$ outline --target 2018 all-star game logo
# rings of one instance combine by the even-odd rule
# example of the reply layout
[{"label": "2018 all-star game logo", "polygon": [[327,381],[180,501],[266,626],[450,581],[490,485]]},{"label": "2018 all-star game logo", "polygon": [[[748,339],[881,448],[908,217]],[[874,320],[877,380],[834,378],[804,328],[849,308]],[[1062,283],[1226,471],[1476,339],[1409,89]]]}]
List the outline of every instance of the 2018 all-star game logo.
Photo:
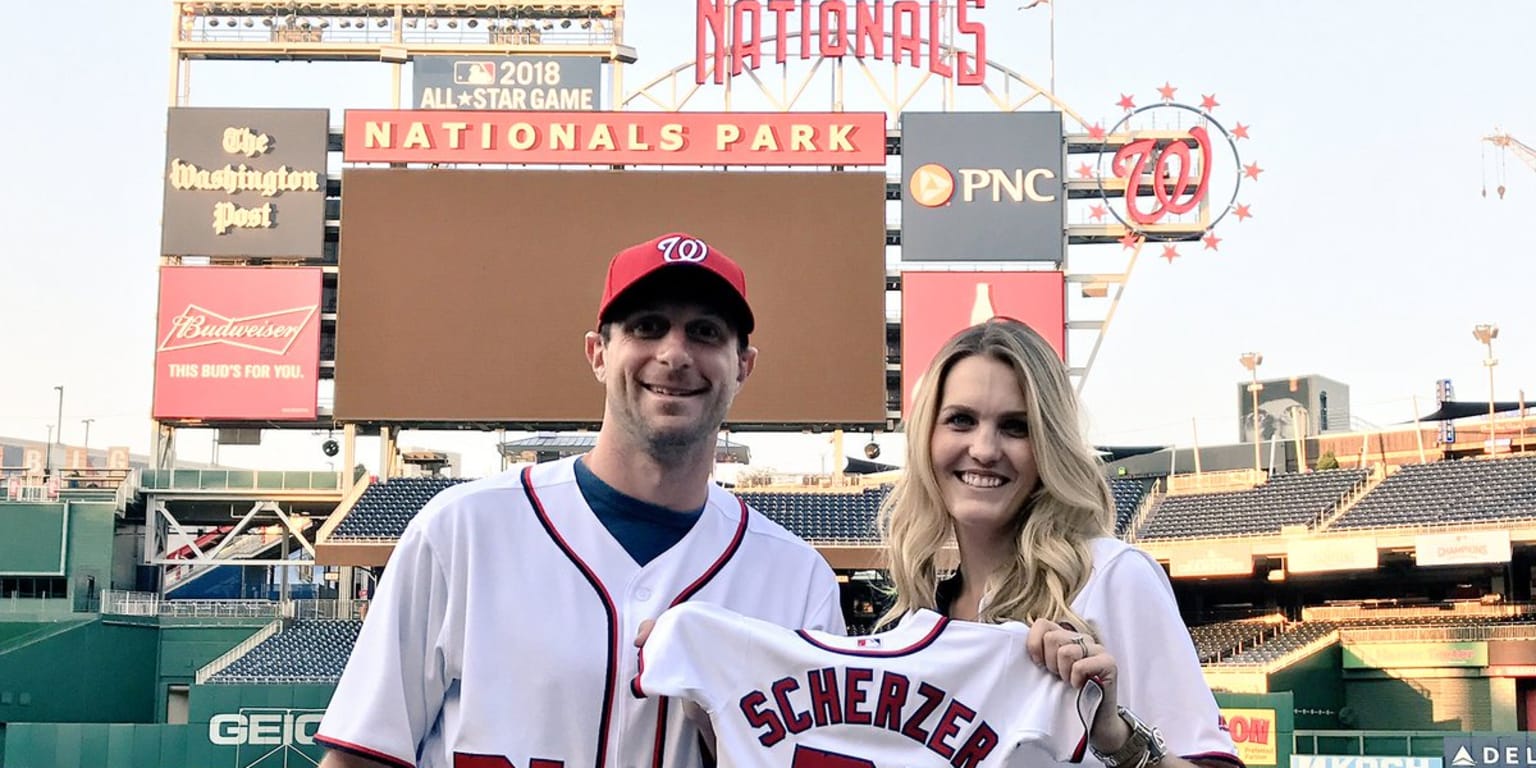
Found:
[{"label": "2018 all-star game logo", "polygon": [[1133,95],[1123,94],[1117,103],[1124,115],[1107,128],[1100,122],[1088,127],[1089,138],[1100,142],[1096,165],[1084,161],[1074,172],[1078,178],[1096,180],[1100,199],[1089,211],[1094,222],[1118,221],[1125,231],[1119,242],[1126,248],[1136,248],[1148,240],[1162,243],[1161,257],[1172,263],[1180,255],[1178,242],[1202,242],[1204,251],[1218,251],[1222,239],[1215,234],[1217,226],[1228,219],[1241,223],[1254,215],[1245,199],[1246,185],[1258,181],[1264,170],[1256,161],[1245,161],[1239,143],[1250,138],[1251,126],[1235,120],[1230,128],[1213,114],[1220,105],[1216,94],[1203,94],[1198,106],[1175,101],[1178,88],[1165,82],[1155,103],[1138,107]]}]

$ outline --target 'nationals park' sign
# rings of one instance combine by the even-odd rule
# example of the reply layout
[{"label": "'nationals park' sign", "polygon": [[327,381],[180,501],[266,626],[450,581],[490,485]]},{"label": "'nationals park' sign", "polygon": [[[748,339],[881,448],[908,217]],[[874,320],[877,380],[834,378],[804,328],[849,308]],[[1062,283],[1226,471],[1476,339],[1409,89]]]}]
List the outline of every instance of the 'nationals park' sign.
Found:
[{"label": "'nationals park' sign", "polygon": [[[985,0],[778,0],[697,0],[695,82],[723,84],[727,70],[732,77],[767,63],[784,64],[792,57],[800,59],[855,57],[906,63],[966,86],[984,83],[986,62],[986,29],[980,21],[970,18],[971,10],[985,8]],[[954,61],[946,60],[942,45],[946,11],[954,11]]]},{"label": "'nationals park' sign", "polygon": [[817,113],[491,112],[422,110],[349,110],[345,113],[343,159],[348,162],[669,165],[879,166],[885,163],[885,113]]}]

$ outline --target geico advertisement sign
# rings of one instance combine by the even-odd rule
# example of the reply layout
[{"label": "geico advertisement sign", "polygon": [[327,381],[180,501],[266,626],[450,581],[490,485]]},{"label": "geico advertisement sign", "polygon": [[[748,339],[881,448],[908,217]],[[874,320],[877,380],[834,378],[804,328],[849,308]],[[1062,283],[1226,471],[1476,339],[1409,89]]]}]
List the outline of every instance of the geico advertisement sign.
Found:
[{"label": "geico advertisement sign", "polygon": [[314,739],[324,715],[324,710],[282,710],[243,710],[239,713],[214,715],[209,722],[209,742],[219,746],[231,746],[252,745],[256,746],[315,745]]},{"label": "geico advertisement sign", "polygon": [[959,168],[953,173],[945,166],[935,163],[927,163],[914,170],[909,180],[908,190],[912,200],[922,206],[932,208],[952,203],[958,191],[958,202],[970,203],[980,199],[998,203],[1053,202],[1058,198],[1056,192],[1043,189],[1042,185],[1056,178],[1055,172],[1045,168],[1024,169],[980,168]]}]

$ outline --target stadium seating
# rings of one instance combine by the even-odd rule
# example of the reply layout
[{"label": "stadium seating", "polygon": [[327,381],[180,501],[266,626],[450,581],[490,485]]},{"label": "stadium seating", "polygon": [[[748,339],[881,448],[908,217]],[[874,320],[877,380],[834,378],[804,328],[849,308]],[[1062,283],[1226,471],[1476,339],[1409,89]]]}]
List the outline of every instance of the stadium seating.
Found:
[{"label": "stadium seating", "polygon": [[1147,493],[1151,483],[1155,482],[1156,478],[1114,478],[1109,481],[1115,504],[1115,521],[1114,532],[1117,537],[1123,537],[1132,523],[1137,510]]},{"label": "stadium seating", "polygon": [[323,683],[337,681],[355,644],[362,624],[361,620],[299,620],[293,622],[211,677],[208,682],[226,684],[285,682]]},{"label": "stadium seating", "polygon": [[1275,534],[1284,526],[1313,526],[1326,513],[1336,508],[1350,492],[1366,480],[1368,471],[1360,469],[1336,469],[1303,474],[1277,474],[1253,490],[1172,496],[1161,499],[1137,533],[1139,539],[1171,539],[1201,537]]},{"label": "stadium seating", "polygon": [[1217,665],[1254,666],[1268,665],[1330,634],[1339,628],[1335,622],[1320,621],[1292,622],[1265,641],[1223,660],[1214,663]]},{"label": "stadium seating", "polygon": [[737,494],[750,505],[803,539],[813,542],[870,544],[879,540],[876,524],[878,509],[890,492],[889,485],[862,489],[856,493],[827,493],[742,491]]},{"label": "stadium seating", "polygon": [[1497,522],[1536,518],[1536,457],[1513,457],[1500,459],[1447,461],[1403,466],[1330,525],[1329,529],[1397,528]]},{"label": "stadium seating", "polygon": [[386,540],[398,539],[407,525],[431,498],[446,488],[467,481],[462,478],[430,477],[396,478],[368,486],[351,511],[331,535],[335,539]]},{"label": "stadium seating", "polygon": [[1199,659],[1202,664],[1216,663],[1256,646],[1279,633],[1279,624],[1260,620],[1239,620],[1190,627],[1191,637],[1194,642]]}]

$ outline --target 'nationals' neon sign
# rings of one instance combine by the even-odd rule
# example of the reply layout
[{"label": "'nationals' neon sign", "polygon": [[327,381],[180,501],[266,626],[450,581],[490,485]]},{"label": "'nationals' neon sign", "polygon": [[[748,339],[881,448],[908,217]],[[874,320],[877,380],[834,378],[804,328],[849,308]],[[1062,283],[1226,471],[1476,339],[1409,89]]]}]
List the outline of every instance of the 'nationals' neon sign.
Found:
[{"label": "'nationals' neon sign", "polygon": [[[799,59],[857,57],[911,64],[962,85],[980,85],[986,77],[985,26],[968,16],[971,10],[986,7],[983,0],[819,0],[697,0],[695,82],[723,83],[726,77],[757,69],[768,59],[764,49],[772,44],[772,63],[784,64],[792,56]],[[946,10],[954,11],[955,55],[952,62],[945,57],[941,43]]]}]

